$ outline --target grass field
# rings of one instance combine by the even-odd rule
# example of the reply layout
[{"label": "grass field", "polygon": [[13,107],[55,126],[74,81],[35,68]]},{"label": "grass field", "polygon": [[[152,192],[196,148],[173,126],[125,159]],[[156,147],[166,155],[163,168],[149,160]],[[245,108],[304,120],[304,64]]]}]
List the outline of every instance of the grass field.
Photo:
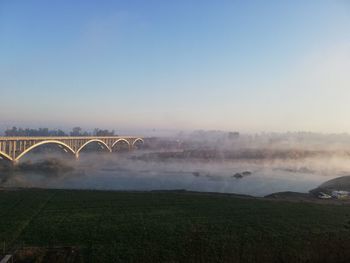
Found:
[{"label": "grass field", "polygon": [[0,191],[0,243],[4,242],[8,248],[21,244],[27,246],[72,246],[79,247],[83,256],[84,262],[350,262],[350,205],[325,205],[245,198],[228,195],[179,192],[122,192],[100,191],[47,190],[29,189],[28,190]]}]

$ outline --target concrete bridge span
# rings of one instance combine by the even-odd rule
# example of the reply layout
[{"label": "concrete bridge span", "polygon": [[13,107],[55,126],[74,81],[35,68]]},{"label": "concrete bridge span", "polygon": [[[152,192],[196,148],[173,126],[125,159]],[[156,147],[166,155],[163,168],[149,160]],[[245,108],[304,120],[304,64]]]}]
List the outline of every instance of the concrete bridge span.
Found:
[{"label": "concrete bridge span", "polygon": [[97,143],[108,152],[117,151],[117,148],[123,144],[127,146],[128,150],[136,149],[138,143],[144,143],[143,137],[125,136],[118,136],[102,137],[94,136],[74,137],[66,136],[64,137],[0,137],[0,159],[4,159],[15,163],[28,153],[39,146],[52,144],[57,145],[65,151],[65,152],[70,153],[78,159],[79,154],[84,148],[92,143]]}]

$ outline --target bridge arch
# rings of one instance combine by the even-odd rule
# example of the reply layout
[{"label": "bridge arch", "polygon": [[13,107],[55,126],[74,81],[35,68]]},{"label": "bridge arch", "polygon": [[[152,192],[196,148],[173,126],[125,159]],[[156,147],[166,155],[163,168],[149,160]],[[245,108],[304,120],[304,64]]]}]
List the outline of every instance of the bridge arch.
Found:
[{"label": "bridge arch", "polygon": [[5,153],[0,151],[0,157],[6,160],[11,161],[12,161],[12,158],[8,155]]},{"label": "bridge arch", "polygon": [[141,138],[137,138],[133,141],[132,146],[133,148],[137,142],[142,142],[142,144],[144,144],[144,140]]},{"label": "bridge arch", "polygon": [[79,156],[80,151],[86,146],[91,143],[93,142],[97,142],[102,144],[109,152],[112,152],[112,150],[106,143],[99,139],[92,139],[90,140],[85,143],[77,150],[76,155]]},{"label": "bridge arch", "polygon": [[112,144],[111,150],[113,150],[113,149],[118,143],[123,142],[127,143],[129,150],[131,147],[130,142],[128,140],[121,138],[117,140]]},{"label": "bridge arch", "polygon": [[35,144],[25,150],[20,154],[19,155],[14,161],[18,161],[21,158],[26,154],[32,150],[38,147],[39,146],[47,144],[55,144],[63,146],[63,147],[69,151],[75,156],[75,151],[68,145],[62,142],[54,140],[50,140],[48,141],[42,141]]}]

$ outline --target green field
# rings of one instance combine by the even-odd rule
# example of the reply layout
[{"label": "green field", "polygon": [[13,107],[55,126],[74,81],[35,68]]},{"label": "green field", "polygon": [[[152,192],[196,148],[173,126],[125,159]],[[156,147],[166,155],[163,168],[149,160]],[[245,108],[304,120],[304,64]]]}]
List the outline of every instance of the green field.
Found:
[{"label": "green field", "polygon": [[30,189],[14,191],[0,191],[0,243],[4,241],[7,247],[15,247],[20,244],[26,246],[78,246],[85,262],[350,262],[350,205],[325,205],[267,200],[237,197],[232,195],[208,194],[181,192],[122,192],[100,191],[46,190]]}]

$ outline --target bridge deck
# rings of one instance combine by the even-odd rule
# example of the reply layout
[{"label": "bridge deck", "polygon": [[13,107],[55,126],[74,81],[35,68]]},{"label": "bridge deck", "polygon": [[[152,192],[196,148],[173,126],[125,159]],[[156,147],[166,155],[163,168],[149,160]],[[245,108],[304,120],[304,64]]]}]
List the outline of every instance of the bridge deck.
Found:
[{"label": "bridge deck", "polygon": [[143,138],[140,136],[63,136],[59,137],[53,136],[22,136],[20,137],[0,136],[0,141],[20,140],[55,140],[84,139],[116,139],[121,138],[128,139],[139,138]]},{"label": "bridge deck", "polygon": [[52,136],[44,137],[27,136],[15,137],[6,137],[2,136],[4,137],[0,137],[0,159],[6,159],[10,161],[16,162],[24,155],[28,152],[37,147],[41,145],[48,144],[55,144],[62,148],[67,152],[71,152],[73,154],[77,157],[79,157],[79,153],[83,148],[89,144],[94,142],[100,144],[101,147],[103,147],[110,152],[112,152],[114,148],[123,143],[127,144],[130,150],[135,147],[136,142],[144,142],[142,137],[132,136],[70,136],[56,137]]}]

